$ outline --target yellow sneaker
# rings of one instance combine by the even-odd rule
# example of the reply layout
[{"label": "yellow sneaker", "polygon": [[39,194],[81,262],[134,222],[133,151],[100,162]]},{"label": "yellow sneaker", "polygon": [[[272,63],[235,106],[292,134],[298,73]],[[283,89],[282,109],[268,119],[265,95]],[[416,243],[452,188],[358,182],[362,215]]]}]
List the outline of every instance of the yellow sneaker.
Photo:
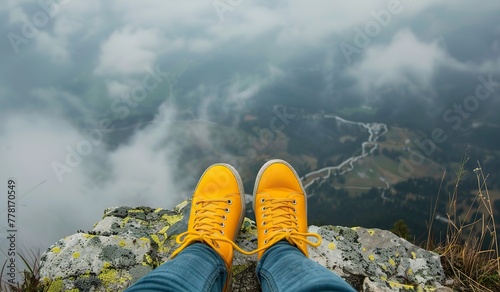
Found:
[{"label": "yellow sneaker", "polygon": [[[319,246],[321,242],[321,238],[318,234],[308,233],[307,214],[307,199],[306,194],[299,177],[291,165],[285,161],[281,160],[271,160],[264,164],[258,173],[254,188],[253,205],[255,214],[258,233],[258,258],[260,259],[265,251],[274,244],[282,240],[286,240],[291,244],[295,246],[306,256],[308,256],[307,248],[307,244],[315,247]],[[307,239],[309,236],[318,238],[316,242],[312,242]]]},{"label": "yellow sneaker", "polygon": [[225,164],[214,164],[204,172],[199,181],[193,195],[189,221],[187,231],[179,235],[176,240],[181,246],[171,254],[171,259],[189,245],[195,242],[202,242],[213,248],[222,258],[226,265],[228,275],[224,291],[230,290],[231,276],[231,271],[233,256],[233,247],[236,246],[234,242],[239,232],[245,213],[245,203],[243,186],[241,178],[237,171],[232,166]]}]

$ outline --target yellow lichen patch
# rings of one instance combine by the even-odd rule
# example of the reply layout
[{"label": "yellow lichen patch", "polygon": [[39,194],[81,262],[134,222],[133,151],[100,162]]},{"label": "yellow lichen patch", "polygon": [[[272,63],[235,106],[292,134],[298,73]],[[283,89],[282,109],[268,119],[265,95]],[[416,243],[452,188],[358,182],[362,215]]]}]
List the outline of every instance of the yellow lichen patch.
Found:
[{"label": "yellow lichen patch", "polygon": [[104,269],[106,270],[102,270],[98,277],[102,282],[104,287],[109,289],[106,290],[109,291],[115,291],[110,289],[109,288],[110,284],[118,283],[122,284],[126,284],[128,282],[132,280],[132,279],[131,275],[125,272],[123,276],[120,276],[120,275],[117,270],[113,269]]},{"label": "yellow lichen patch", "polygon": [[123,240],[123,239],[119,241],[118,245],[121,247],[124,247],[128,244],[124,241],[126,240]]},{"label": "yellow lichen patch", "polygon": [[408,276],[409,275],[412,275],[414,273],[412,269],[410,267],[407,271]]},{"label": "yellow lichen patch", "polygon": [[131,209],[126,212],[130,213],[144,213],[144,211],[139,209]]},{"label": "yellow lichen patch", "polygon": [[105,287],[109,286],[109,284],[115,282],[116,279],[118,275],[117,271],[114,269],[105,269],[101,271],[101,272],[98,276],[98,277],[102,282]]},{"label": "yellow lichen patch", "polygon": [[110,268],[112,266],[110,262],[104,262],[103,264],[103,268],[106,269]]},{"label": "yellow lichen patch", "polygon": [[163,210],[163,208],[158,208],[154,210],[154,213],[157,213]]},{"label": "yellow lichen patch", "polygon": [[415,259],[416,259],[416,253],[415,252],[411,252],[412,258]]},{"label": "yellow lichen patch", "polygon": [[391,258],[389,258],[389,264],[393,266],[396,266],[396,262]]},{"label": "yellow lichen patch", "polygon": [[399,257],[400,255],[398,251],[396,254],[396,257]]},{"label": "yellow lichen patch", "polygon": [[334,250],[336,247],[336,245],[332,242],[328,244],[328,248],[331,250]]},{"label": "yellow lichen patch", "polygon": [[50,278],[46,277],[45,277],[41,279],[40,280],[40,286],[46,288],[48,290],[50,288],[52,281]]},{"label": "yellow lichen patch", "polygon": [[172,225],[181,220],[183,216],[181,215],[170,215],[166,214],[162,216],[162,220],[166,221],[169,225]]},{"label": "yellow lichen patch", "polygon": [[176,244],[175,240],[170,240],[172,241],[166,241],[164,245],[165,249],[168,250],[169,250],[175,247],[176,245]]},{"label": "yellow lichen patch", "polygon": [[131,219],[130,217],[124,217],[126,218],[122,219],[121,225],[122,227],[126,225]]},{"label": "yellow lichen patch", "polygon": [[396,282],[392,281],[388,281],[388,285],[389,284],[391,288],[403,289],[408,290],[414,290],[415,288],[414,286],[403,284]]},{"label": "yellow lichen patch", "polygon": [[244,223],[248,223],[250,225],[255,225],[255,221],[252,220],[247,217],[244,218]]},{"label": "yellow lichen patch", "polygon": [[52,248],[51,252],[52,250],[52,252],[57,254],[58,253],[62,250],[58,247],[53,247],[55,248]]},{"label": "yellow lichen patch", "polygon": [[384,271],[387,271],[387,266],[383,264],[381,266]]},{"label": "yellow lichen patch", "polygon": [[371,237],[372,236],[375,234],[375,231],[371,229],[369,229],[367,230]]},{"label": "yellow lichen patch", "polygon": [[72,255],[72,256],[74,259],[78,259],[80,257],[80,253],[78,252],[74,252]]},{"label": "yellow lichen patch", "polygon": [[170,226],[168,225],[166,226],[159,231],[158,233],[164,235],[166,235],[166,233],[168,229]]},{"label": "yellow lichen patch", "polygon": [[362,249],[363,252],[366,252],[367,249],[364,247]]},{"label": "yellow lichen patch", "polygon": [[153,260],[150,255],[146,254],[145,257],[145,262],[142,263],[144,267],[145,266],[152,266],[153,264]]},{"label": "yellow lichen patch", "polygon": [[233,276],[235,276],[246,270],[248,267],[248,265],[234,265],[232,268],[232,272]]},{"label": "yellow lichen patch", "polygon": [[145,247],[149,242],[150,244],[150,240],[147,238],[144,237],[139,239],[140,241],[140,245],[141,247]]},{"label": "yellow lichen patch", "polygon": [[88,234],[83,234],[83,237],[87,239],[90,239],[96,237],[96,235]]},{"label": "yellow lichen patch", "polygon": [[90,278],[90,272],[88,269],[86,273],[79,276],[78,278]]},{"label": "yellow lichen patch", "polygon": [[167,238],[165,235],[163,241],[161,241],[158,235],[154,234],[152,234],[151,237],[154,242],[157,243],[158,247],[158,252],[166,252],[169,250],[164,247],[164,244],[167,239]]},{"label": "yellow lichen patch", "polygon": [[179,204],[174,208],[179,211],[182,210],[186,205],[187,207],[188,201],[183,201],[183,202]]},{"label": "yellow lichen patch", "polygon": [[131,275],[125,272],[125,275],[121,276],[119,280],[120,283],[122,284],[126,284],[126,283],[131,281],[132,279]]},{"label": "yellow lichen patch", "polygon": [[369,260],[374,261],[375,260],[375,256],[372,254],[371,254],[368,256]]},{"label": "yellow lichen patch", "polygon": [[62,279],[60,278],[58,278],[51,282],[51,283],[49,287],[47,292],[59,292],[63,291],[63,288],[64,284]]},{"label": "yellow lichen patch", "polygon": [[387,281],[387,277],[385,276],[381,276],[381,280],[383,281]]},{"label": "yellow lichen patch", "polygon": [[149,242],[150,244],[150,240],[148,238],[144,237],[143,237],[138,240],[142,241],[140,242],[140,246],[143,247],[147,245]]},{"label": "yellow lichen patch", "polygon": [[351,227],[352,230],[356,231],[361,227]]},{"label": "yellow lichen patch", "polygon": [[107,288],[111,285],[110,284],[116,283],[125,284],[133,279],[132,278],[129,273],[125,273],[125,275],[121,276],[119,274],[116,269],[103,269],[99,275],[98,274],[98,278],[101,280],[104,287]]},{"label": "yellow lichen patch", "polygon": [[65,292],[79,292],[81,291],[77,288],[73,288],[75,289],[66,290]]},{"label": "yellow lichen patch", "polygon": [[255,222],[247,218],[245,218],[242,225],[242,230],[244,230],[244,232],[253,235],[257,236],[257,230],[255,227]]}]

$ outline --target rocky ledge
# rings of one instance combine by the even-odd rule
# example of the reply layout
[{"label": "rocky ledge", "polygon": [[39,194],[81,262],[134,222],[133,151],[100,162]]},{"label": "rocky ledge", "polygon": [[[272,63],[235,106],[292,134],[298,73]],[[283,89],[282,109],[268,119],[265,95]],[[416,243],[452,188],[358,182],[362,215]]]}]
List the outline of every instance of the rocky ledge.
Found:
[{"label": "rocky ledge", "polygon": [[[122,291],[153,269],[168,259],[171,253],[176,248],[175,237],[187,229],[190,206],[190,201],[185,201],[172,210],[154,209],[147,207],[130,208],[125,206],[106,209],[103,219],[95,224],[94,228],[88,232],[80,232],[59,240],[44,253],[41,259],[41,276],[51,292],[60,291]],[[452,291],[441,285],[445,278],[438,255],[420,248],[388,231],[358,227],[310,226],[308,231],[320,234],[324,240],[319,248],[309,248],[310,258],[340,275],[359,291]],[[233,291],[259,291],[259,285],[254,273],[257,261],[256,256],[244,256],[236,252],[233,264]],[[256,248],[257,240],[255,223],[246,217],[236,243],[247,250]]]}]

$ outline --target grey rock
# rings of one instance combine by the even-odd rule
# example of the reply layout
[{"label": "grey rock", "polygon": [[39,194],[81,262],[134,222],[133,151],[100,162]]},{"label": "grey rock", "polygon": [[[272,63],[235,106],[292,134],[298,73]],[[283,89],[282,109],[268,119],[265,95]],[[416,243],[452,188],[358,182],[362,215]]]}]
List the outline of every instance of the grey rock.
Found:
[{"label": "grey rock", "polygon": [[[191,201],[184,201],[173,210],[155,209],[147,207],[130,208],[126,207],[106,208],[104,216],[89,233],[78,233],[61,239],[47,250],[42,257],[40,273],[50,292],[63,291],[122,291],[165,261],[178,246],[175,241],[176,236],[187,229]],[[387,231],[377,229],[353,228],[330,226],[310,226],[309,231],[320,234],[324,240],[318,248],[309,248],[309,257],[344,278],[358,291],[452,291],[442,285],[445,279],[439,256],[434,253],[426,251]],[[259,285],[255,273],[257,262],[257,255],[245,256],[235,251],[233,263],[233,291],[259,291]],[[247,251],[257,248],[257,234],[254,221],[245,218],[236,243]]]},{"label": "grey rock", "polygon": [[308,231],[320,234],[323,239],[321,246],[309,249],[310,258],[335,272],[349,282],[354,287],[361,291],[397,291],[401,289],[412,290],[431,290],[442,287],[441,283],[446,279],[438,255],[420,248],[399,237],[388,231],[377,229],[367,229],[359,227],[353,228],[328,226],[320,227],[311,226]]}]

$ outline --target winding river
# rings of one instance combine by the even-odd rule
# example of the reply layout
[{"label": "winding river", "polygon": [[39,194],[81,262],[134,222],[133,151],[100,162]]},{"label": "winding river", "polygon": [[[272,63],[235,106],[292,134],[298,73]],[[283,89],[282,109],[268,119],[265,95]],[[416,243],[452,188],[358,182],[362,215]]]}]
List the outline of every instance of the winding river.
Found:
[{"label": "winding river", "polygon": [[[362,151],[360,155],[351,157],[347,159],[338,165],[325,167],[321,169],[310,172],[303,176],[301,179],[306,190],[316,183],[322,184],[333,175],[343,175],[353,170],[355,162],[373,153],[378,147],[378,142],[379,138],[388,132],[388,128],[386,124],[380,123],[366,123],[350,121],[335,115],[327,114],[329,115],[323,115],[323,118],[328,119],[336,119],[337,127],[351,126],[360,127],[365,129],[369,133],[368,140],[361,144],[361,149]],[[385,200],[390,200],[385,197],[385,193],[390,187],[389,181],[383,177],[379,179],[386,184],[386,188],[383,189],[382,198]],[[314,196],[313,192],[309,192],[309,196]]]}]

